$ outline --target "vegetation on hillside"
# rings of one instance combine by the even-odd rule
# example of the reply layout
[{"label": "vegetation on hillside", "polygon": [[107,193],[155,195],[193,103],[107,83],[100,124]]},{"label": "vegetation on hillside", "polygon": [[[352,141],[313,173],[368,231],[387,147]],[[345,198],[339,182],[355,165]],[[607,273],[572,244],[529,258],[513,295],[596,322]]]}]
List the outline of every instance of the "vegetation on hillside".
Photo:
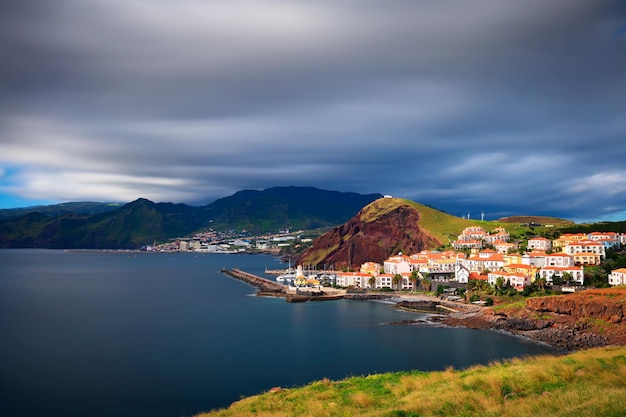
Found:
[{"label": "vegetation on hillside", "polygon": [[[454,216],[431,207],[409,200],[397,198],[384,198],[375,201],[364,208],[360,219],[365,222],[371,222],[382,216],[391,212],[402,205],[407,205],[416,209],[422,215],[417,225],[426,232],[447,246],[453,241],[457,239],[458,235],[467,227],[474,226],[479,226],[489,231],[499,227],[505,228],[511,235],[513,239],[531,237],[546,234],[546,227],[532,227],[524,224],[512,223],[502,223],[491,221],[485,221],[466,219]],[[550,228],[547,233],[551,233],[555,230]]]},{"label": "vegetation on hillside", "polygon": [[496,222],[503,223],[509,223],[542,225],[557,226],[573,225],[575,223],[573,221],[559,218],[543,216],[510,216],[506,217],[500,218]]},{"label": "vegetation on hillside", "polygon": [[182,237],[211,228],[219,231],[244,230],[253,233],[276,232],[285,228],[310,229],[344,223],[366,204],[379,197],[378,194],[364,195],[321,190],[308,187],[278,187],[262,191],[244,191],[202,207],[194,207],[183,204],[157,203],[142,199],[118,207],[93,203],[68,203],[68,207],[54,206],[28,208],[32,211],[9,210],[6,218],[0,217],[0,247],[9,248],[37,247],[41,248],[138,249],[143,245],[152,244],[155,240],[161,242],[171,238]]},{"label": "vegetation on hillside", "polygon": [[561,230],[562,233],[579,233],[602,232],[609,232],[626,233],[626,221],[619,221],[617,222],[602,222],[590,224],[584,224],[572,225],[564,227]]},{"label": "vegetation on hillside", "polygon": [[479,222],[456,217],[438,210],[415,202],[410,200],[398,198],[382,198],[370,204],[363,209],[361,219],[364,222],[372,222],[403,205],[407,205],[416,209],[421,215],[418,226],[441,242],[448,242],[455,239],[462,230],[467,227],[478,224]]},{"label": "vegetation on hillside", "polygon": [[211,226],[217,230],[225,230],[232,229],[249,231],[253,234],[272,231],[277,231],[286,227],[297,230],[303,229],[308,230],[333,226],[343,223],[353,216],[365,205],[381,197],[380,193],[365,195],[354,193],[330,191],[309,187],[274,187],[262,191],[250,190],[240,191],[231,196],[218,200],[206,207],[206,214],[212,221]]},{"label": "vegetation on hillside", "polygon": [[59,204],[43,206],[35,206],[22,208],[0,209],[0,219],[17,218],[32,213],[39,213],[51,217],[59,217],[67,215],[94,215],[114,210],[120,207],[123,204],[115,203],[85,202],[69,202]]},{"label": "vegetation on hillside", "polygon": [[350,378],[339,381],[322,380],[301,388],[289,389],[274,389],[269,392],[240,400],[227,409],[215,411],[201,416],[234,416],[253,415],[261,417],[306,415],[314,417],[339,416],[426,417],[437,416],[516,417],[623,416],[626,409],[626,347],[611,347],[583,351],[563,356],[544,356],[496,362],[488,366],[476,366],[463,370],[448,369],[440,372],[401,372]]}]

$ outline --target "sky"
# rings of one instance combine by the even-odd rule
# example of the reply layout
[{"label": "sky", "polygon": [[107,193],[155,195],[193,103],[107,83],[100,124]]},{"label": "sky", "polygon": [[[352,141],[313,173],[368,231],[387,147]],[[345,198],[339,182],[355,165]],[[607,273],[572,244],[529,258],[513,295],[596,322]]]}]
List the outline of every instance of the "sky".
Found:
[{"label": "sky", "polygon": [[54,0],[24,0],[0,3],[0,209],[73,201],[129,202],[137,199],[203,205],[241,190],[293,185],[340,191],[389,194],[427,204],[455,215],[489,219],[513,215],[549,215],[575,220],[626,220],[626,3],[622,0],[435,0],[213,0]]}]

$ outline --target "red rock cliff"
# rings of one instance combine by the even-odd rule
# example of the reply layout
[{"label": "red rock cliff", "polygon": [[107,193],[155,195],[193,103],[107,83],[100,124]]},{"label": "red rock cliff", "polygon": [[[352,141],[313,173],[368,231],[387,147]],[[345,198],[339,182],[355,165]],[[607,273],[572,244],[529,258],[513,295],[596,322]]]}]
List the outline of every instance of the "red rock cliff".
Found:
[{"label": "red rock cliff", "polygon": [[568,315],[576,319],[587,318],[604,320],[610,323],[618,324],[626,322],[626,289],[595,289],[564,296],[556,297],[549,297],[531,298],[527,300],[527,307],[533,310],[544,312],[549,312]]},{"label": "red rock cliff", "polygon": [[358,268],[363,262],[370,261],[381,263],[392,254],[401,251],[408,254],[440,246],[440,242],[418,226],[421,215],[417,209],[407,204],[398,203],[398,198],[394,200],[390,209],[388,199],[381,199],[367,206],[344,225],[337,227],[315,240],[313,246],[303,254],[299,260],[300,264],[333,265],[336,269],[347,267]]}]

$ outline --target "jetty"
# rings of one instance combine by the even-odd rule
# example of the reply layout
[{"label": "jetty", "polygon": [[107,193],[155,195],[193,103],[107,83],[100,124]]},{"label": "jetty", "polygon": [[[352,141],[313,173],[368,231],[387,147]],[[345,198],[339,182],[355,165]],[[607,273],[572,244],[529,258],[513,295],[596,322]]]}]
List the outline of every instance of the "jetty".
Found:
[{"label": "jetty", "polygon": [[230,270],[222,269],[221,272],[231,277],[247,283],[259,289],[260,292],[264,294],[276,296],[282,294],[286,294],[286,288],[282,285],[275,282],[241,270],[236,268]]},{"label": "jetty", "polygon": [[[329,270],[323,270],[316,269],[304,268],[303,271],[304,275],[332,275],[337,274],[338,271],[333,269]],[[294,268],[289,267],[285,269],[271,269],[265,268],[265,274],[270,275],[280,275],[287,274],[296,272]]]},{"label": "jetty", "polygon": [[223,268],[221,272],[229,276],[258,288],[257,295],[261,296],[282,297],[288,302],[326,301],[343,299],[346,293],[335,291],[330,294],[320,289],[302,287],[298,288],[294,291],[285,286],[268,279],[235,268],[228,270]]}]

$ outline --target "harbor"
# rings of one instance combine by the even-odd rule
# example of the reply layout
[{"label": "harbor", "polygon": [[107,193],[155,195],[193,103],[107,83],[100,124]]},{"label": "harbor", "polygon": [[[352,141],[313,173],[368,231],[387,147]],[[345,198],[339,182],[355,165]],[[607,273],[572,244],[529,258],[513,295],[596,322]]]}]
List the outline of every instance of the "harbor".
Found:
[{"label": "harbor", "polygon": [[241,270],[237,268],[229,269],[222,269],[221,272],[233,278],[241,281],[258,288],[257,296],[265,296],[282,297],[288,302],[327,301],[348,298],[352,298],[353,294],[347,294],[345,290],[318,286],[314,287],[304,286],[290,286],[279,284],[276,282]]}]

